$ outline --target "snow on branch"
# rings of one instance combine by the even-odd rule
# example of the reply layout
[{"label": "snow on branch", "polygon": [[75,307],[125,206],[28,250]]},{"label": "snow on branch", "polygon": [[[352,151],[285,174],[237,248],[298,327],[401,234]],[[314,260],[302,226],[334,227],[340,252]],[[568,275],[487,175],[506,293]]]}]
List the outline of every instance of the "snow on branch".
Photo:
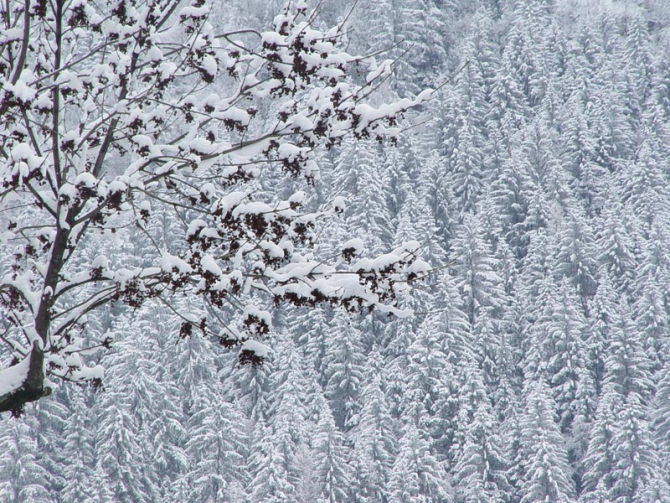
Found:
[{"label": "snow on branch", "polygon": [[[329,211],[306,211],[307,194],[301,190],[285,200],[259,197],[254,187],[276,165],[287,175],[313,183],[319,176],[318,151],[338,145],[348,134],[356,138],[395,139],[403,113],[432,97],[430,89],[413,98],[373,107],[368,100],[390,68],[340,50],[341,26],[323,32],[315,28],[303,2],[291,3],[275,18],[272,29],[261,33],[242,30],[217,35],[208,20],[209,8],[203,0],[180,4],[170,0],[117,0],[106,2],[32,3],[12,1],[0,6],[0,211],[3,227],[0,304],[9,327],[7,348],[21,362],[0,372],[0,402],[15,410],[48,392],[47,374],[78,382],[102,379],[101,367],[88,368],[80,355],[109,344],[108,340],[86,346],[86,313],[118,301],[136,309],[150,298],[170,304],[175,295],[200,296],[219,320],[240,312],[244,330],[212,328],[221,322],[184,319],[183,337],[196,328],[219,337],[224,346],[240,348],[240,361],[259,363],[268,349],[260,341],[271,333],[270,314],[257,308],[254,299],[263,298],[277,308],[328,303],[350,310],[377,310],[406,316],[396,303],[409,282],[428,271],[413,243],[380,257],[364,258],[360,240],[348,240],[339,256],[326,263],[315,258],[316,222],[343,208],[343,200]],[[140,257],[96,255],[90,243],[110,245],[121,236],[151,235],[148,229],[157,223],[157,216],[177,222],[170,243],[157,243]],[[348,77],[353,69],[370,71],[360,86]],[[247,45],[236,38],[248,33],[256,34]]]}]

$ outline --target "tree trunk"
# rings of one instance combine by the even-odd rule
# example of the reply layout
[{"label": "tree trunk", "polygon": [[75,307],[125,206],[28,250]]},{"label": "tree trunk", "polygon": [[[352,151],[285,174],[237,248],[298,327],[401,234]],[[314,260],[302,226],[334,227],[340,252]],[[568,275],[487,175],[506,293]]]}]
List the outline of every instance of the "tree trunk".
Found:
[{"label": "tree trunk", "polygon": [[[15,414],[19,414],[25,404],[37,400],[50,393],[50,389],[44,389],[44,354],[38,343],[34,342],[31,352],[26,358],[30,359],[28,365],[28,371],[22,385],[10,392],[0,396],[0,412],[12,411]],[[24,362],[21,362],[16,365],[7,369],[9,371]]]}]

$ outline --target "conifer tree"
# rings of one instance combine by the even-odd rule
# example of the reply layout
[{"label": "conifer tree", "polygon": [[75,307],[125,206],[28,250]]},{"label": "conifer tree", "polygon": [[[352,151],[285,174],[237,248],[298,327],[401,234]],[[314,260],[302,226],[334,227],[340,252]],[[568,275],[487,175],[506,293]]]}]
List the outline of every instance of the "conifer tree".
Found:
[{"label": "conifer tree", "polygon": [[403,435],[400,441],[398,454],[393,466],[389,489],[390,496],[389,503],[431,502],[442,503],[448,503],[452,501],[451,487],[445,476],[445,470],[442,464],[432,455],[427,441],[411,420],[403,428]]},{"label": "conifer tree", "polygon": [[224,368],[221,373],[222,385],[225,395],[238,402],[245,416],[254,423],[267,420],[270,414],[272,385],[271,378],[275,368],[274,362],[269,360],[265,362],[263,366],[247,368],[241,367],[235,358],[229,358],[225,363]]},{"label": "conifer tree", "polygon": [[603,391],[599,399],[594,423],[591,429],[591,437],[587,452],[582,463],[585,468],[583,478],[583,490],[580,500],[585,502],[600,501],[607,497],[609,489],[613,486],[614,453],[613,434],[616,421],[616,412],[621,405],[617,403],[619,398],[610,384]]},{"label": "conifer tree", "polygon": [[351,200],[344,213],[347,217],[348,235],[358,236],[363,235],[372,238],[365,244],[372,250],[380,252],[390,245],[392,235],[391,231],[392,227],[385,200],[381,195],[385,193],[388,182],[387,174],[384,166],[380,160],[379,146],[371,142],[350,142],[344,145],[345,151],[342,156],[342,160],[336,168],[337,183],[338,190],[335,195]]},{"label": "conifer tree", "polygon": [[[379,53],[384,54],[390,53],[397,41],[397,38],[394,6],[392,0],[383,0],[379,1],[362,3],[359,16],[355,16],[352,20],[352,24],[356,30],[354,37],[354,41],[364,50],[361,51],[373,54]],[[370,36],[365,36],[365,34],[370,34]]]},{"label": "conifer tree", "polygon": [[293,325],[295,331],[301,334],[299,337],[299,347],[303,350],[304,354],[321,385],[326,385],[325,379],[327,374],[326,364],[328,348],[328,338],[330,334],[332,315],[328,316],[323,309],[310,309],[298,314]]},{"label": "conifer tree", "polygon": [[313,461],[309,455],[312,443],[311,423],[308,422],[309,414],[306,395],[308,384],[302,368],[300,357],[291,338],[285,338],[278,346],[274,359],[274,369],[270,375],[269,390],[272,394],[267,420],[262,415],[254,418],[255,426],[250,441],[248,469],[251,477],[248,488],[252,501],[275,502],[296,500],[309,482],[309,477],[305,477],[305,471],[314,471]]},{"label": "conifer tree", "polygon": [[[61,396],[57,399],[34,405],[35,422],[39,425],[36,434],[36,446],[39,453],[40,463],[47,474],[44,484],[50,494],[61,494],[68,480],[68,474],[64,467],[66,456],[65,452],[70,447],[65,437],[72,410],[65,396]],[[84,431],[80,433],[91,443],[91,434]],[[66,395],[66,389],[59,389],[58,394]]]},{"label": "conifer tree", "polygon": [[652,441],[648,407],[653,387],[650,372],[650,360],[643,350],[640,334],[631,319],[630,307],[626,296],[621,296],[618,310],[613,311],[609,334],[609,345],[605,362],[605,382],[596,417],[595,434],[591,439],[585,460],[587,469],[585,476],[585,500],[603,494],[610,500],[620,502],[637,501],[657,478],[661,468],[656,449]]},{"label": "conifer tree", "polygon": [[355,421],[356,425],[350,433],[354,448],[353,452],[355,467],[353,497],[356,502],[374,503],[388,501],[388,491],[393,461],[397,454],[397,441],[394,427],[388,404],[382,386],[382,378],[376,371],[375,365],[380,358],[379,353],[373,352],[368,357],[368,373],[365,385],[361,394],[362,407],[359,418]]},{"label": "conifer tree", "polygon": [[501,235],[506,241],[509,246],[510,250],[517,260],[524,258],[528,251],[529,239],[526,218],[530,202],[528,201],[530,180],[521,157],[521,152],[514,150],[510,156],[502,164],[496,178],[492,183],[490,191],[490,207],[500,228]]},{"label": "conifer tree", "polygon": [[286,458],[286,453],[281,445],[273,440],[273,432],[264,424],[263,420],[259,420],[256,424],[252,439],[253,449],[250,460],[253,478],[247,491],[251,494],[251,500],[255,502],[272,503],[278,503],[282,501],[289,501],[295,497],[295,489],[289,480],[288,466],[289,462]]},{"label": "conifer tree", "polygon": [[501,279],[495,270],[492,251],[490,245],[482,239],[481,220],[475,216],[468,215],[459,229],[452,252],[456,258],[454,268],[459,278],[459,287],[462,297],[461,306],[472,325],[481,309],[489,309],[493,316],[501,315],[504,296]]},{"label": "conifer tree", "polygon": [[588,420],[593,406],[591,399],[595,390],[588,374],[588,361],[585,357],[587,352],[585,342],[586,320],[571,285],[562,282],[556,286],[553,304],[547,307],[550,312],[548,322],[543,328],[547,335],[544,343],[547,361],[546,376],[556,402],[561,432],[568,433],[575,420]]},{"label": "conifer tree", "polygon": [[439,314],[433,314],[426,318],[419,328],[417,337],[408,350],[409,364],[405,370],[408,375],[407,383],[401,401],[400,409],[403,417],[412,418],[418,423],[429,426],[436,411],[437,401],[447,392],[443,387],[443,376],[451,367],[443,350],[444,343],[442,339],[445,335],[442,318]]},{"label": "conifer tree", "polygon": [[[152,477],[153,466],[150,462],[146,424],[151,418],[146,416],[147,410],[140,412],[135,408],[142,404],[146,394],[158,389],[157,385],[147,385],[151,378],[146,372],[152,373],[156,368],[149,364],[145,356],[133,346],[132,350],[111,354],[108,361],[109,377],[105,391],[95,403],[93,413],[96,424],[95,454],[108,482],[108,487],[114,499],[135,501],[139,503],[148,502],[159,496],[158,491],[158,480]],[[131,381],[123,380],[124,375],[134,375],[135,379]]]},{"label": "conifer tree", "polygon": [[320,415],[313,440],[314,450],[314,461],[318,474],[319,485],[321,486],[321,501],[329,503],[336,503],[347,501],[352,483],[351,472],[348,455],[343,436],[336,426],[329,405],[321,398]]},{"label": "conifer tree", "polygon": [[487,400],[482,400],[477,405],[471,422],[467,424],[464,441],[459,458],[454,469],[455,503],[482,503],[492,501],[509,501],[511,494],[511,486],[507,478],[507,469],[509,465],[505,455],[504,448],[499,431],[499,427]]},{"label": "conifer tree", "polygon": [[67,476],[61,493],[63,501],[80,501],[84,503],[96,503],[97,490],[96,486],[105,482],[97,479],[95,468],[95,450],[94,439],[91,434],[94,429],[91,420],[90,410],[86,400],[86,394],[81,390],[74,389],[70,391],[71,415],[66,426],[64,456],[67,461]]},{"label": "conifer tree", "polygon": [[604,267],[619,289],[624,292],[630,287],[637,264],[636,255],[636,240],[635,217],[626,211],[625,206],[620,202],[615,194],[610,193],[612,200],[602,214],[602,220],[597,233],[597,244],[600,251],[599,264]]},{"label": "conifer tree", "polygon": [[572,283],[583,302],[587,301],[596,293],[597,283],[596,279],[597,273],[597,264],[595,254],[595,246],[593,233],[590,223],[580,209],[572,208],[575,214],[566,216],[559,231],[558,241],[556,253],[556,269],[558,274],[566,277]]},{"label": "conifer tree", "polygon": [[[670,117],[670,10],[662,0],[572,1],[538,0],[360,0],[351,11],[347,2],[321,1],[314,16],[299,2],[233,0],[208,6],[163,0],[96,2],[7,0],[0,7],[0,234],[0,408],[10,376],[42,351],[48,396],[25,406],[22,418],[0,417],[0,501],[315,503],[467,502],[536,503],[670,503],[670,386],[669,373]],[[59,232],[73,247],[57,279],[47,348],[34,322],[46,300],[49,257]],[[99,391],[62,385],[60,377],[99,384],[101,363],[107,369]],[[437,92],[398,103],[396,97],[444,82]],[[61,6],[61,66],[55,62],[57,6]],[[110,144],[100,169],[94,167],[110,129]],[[367,260],[407,241],[414,247]],[[29,303],[14,300],[11,290],[29,294]],[[119,101],[126,76],[127,104]],[[89,209],[101,216],[84,224]]]},{"label": "conifer tree", "polygon": [[[666,371],[670,365],[666,362],[662,376],[658,385],[654,401],[652,416],[653,438],[657,448],[660,460],[660,474],[668,474],[670,467],[670,373]],[[650,485],[658,484],[659,492],[666,495],[670,494],[668,487],[670,481],[666,475],[664,483],[660,481],[656,482],[652,481]],[[658,500],[663,501],[660,495]]]},{"label": "conifer tree", "polygon": [[447,51],[446,37],[448,33],[445,13],[439,2],[432,0],[425,0],[413,1],[401,0],[396,3],[395,11],[397,18],[397,37],[403,42],[400,48],[403,52],[401,58],[402,63],[398,71],[397,84],[398,91],[401,95],[407,92],[414,94],[420,92],[423,87],[436,87],[442,77],[441,69],[445,66]]},{"label": "conifer tree", "polygon": [[453,448],[456,454],[456,458],[460,457],[462,448],[465,440],[465,433],[468,425],[472,423],[474,419],[474,413],[480,403],[488,400],[487,391],[484,384],[483,373],[479,366],[475,356],[471,348],[468,348],[461,363],[461,367],[458,374],[459,384],[459,400],[457,429]]},{"label": "conifer tree", "polygon": [[621,61],[625,63],[626,72],[625,76],[628,86],[628,99],[632,113],[632,119],[636,122],[643,116],[642,111],[651,93],[653,66],[651,56],[648,51],[649,41],[649,35],[646,22],[640,14],[628,20],[627,32]]},{"label": "conifer tree", "polygon": [[[429,423],[429,429],[432,440],[433,451],[442,460],[447,460],[452,467],[456,454],[455,439],[458,427],[458,418],[460,395],[459,369],[471,351],[469,334],[470,326],[467,315],[460,307],[460,294],[457,283],[458,278],[442,273],[438,278],[435,310],[424,322],[426,332],[419,333],[423,337],[435,338],[440,344],[434,350],[434,362],[442,365],[440,353],[444,355],[445,365],[438,375],[432,391],[439,390],[434,399],[432,416]],[[423,349],[424,352],[432,346]]]},{"label": "conifer tree", "polygon": [[555,407],[548,388],[542,380],[527,382],[524,389],[525,405],[520,418],[521,435],[519,447],[523,476],[520,486],[521,503],[529,503],[538,501],[575,502],[576,493],[562,436],[555,421]]},{"label": "conifer tree", "polygon": [[361,340],[361,333],[346,313],[337,312],[333,321],[326,354],[324,358],[326,371],[327,381],[325,389],[329,401],[334,404],[334,415],[336,423],[339,427],[347,429],[352,426],[352,420],[357,414],[361,408],[360,396],[363,380],[363,367],[365,360],[365,355]]},{"label": "conifer tree", "polygon": [[202,383],[196,401],[191,406],[190,415],[186,426],[189,432],[189,438],[185,446],[185,450],[190,462],[189,477],[191,481],[189,499],[193,500],[217,502],[232,501],[237,484],[246,485],[248,476],[244,469],[248,447],[248,423],[236,405],[227,403],[217,387],[210,389]]},{"label": "conifer tree", "polygon": [[36,435],[38,428],[38,424],[34,416],[19,420],[5,419],[3,427],[0,433],[0,450],[3,454],[0,458],[0,498],[9,503],[45,503],[53,500],[54,495],[49,493],[45,483],[49,474],[42,465],[38,449]]},{"label": "conifer tree", "polygon": [[459,110],[457,115],[461,118],[456,134],[456,140],[450,162],[451,177],[450,181],[453,187],[456,203],[461,212],[471,212],[476,205],[482,191],[483,181],[483,174],[482,170],[484,154],[481,146],[482,140],[472,121],[472,112],[468,109],[474,105],[470,103],[465,110]]},{"label": "conifer tree", "polygon": [[522,427],[521,424],[521,415],[523,411],[521,392],[519,392],[519,396],[513,396],[508,405],[502,425],[503,431],[507,432],[504,438],[505,444],[505,453],[510,465],[507,473],[507,477],[512,487],[509,493],[510,497],[510,501],[518,502],[521,498],[520,492],[525,472],[525,466],[522,461],[524,455],[521,448]]}]

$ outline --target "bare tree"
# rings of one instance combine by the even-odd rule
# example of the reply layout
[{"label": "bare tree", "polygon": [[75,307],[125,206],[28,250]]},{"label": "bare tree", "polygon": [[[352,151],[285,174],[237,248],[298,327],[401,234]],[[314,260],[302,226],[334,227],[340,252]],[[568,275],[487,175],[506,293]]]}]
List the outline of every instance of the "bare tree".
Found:
[{"label": "bare tree", "polygon": [[[360,239],[343,243],[341,255],[328,261],[317,260],[312,253],[318,222],[341,204],[320,212],[305,212],[303,191],[281,201],[257,199],[251,185],[276,164],[290,177],[318,178],[315,151],[338,144],[347,135],[384,139],[398,135],[397,117],[431,96],[430,90],[415,99],[374,107],[365,102],[390,72],[391,62],[352,56],[338,49],[343,26],[323,32],[315,29],[313,16],[301,1],[288,6],[268,33],[245,29],[219,35],[208,21],[209,10],[202,0],[183,6],[173,0],[112,0],[108,2],[7,0],[0,9],[0,217],[3,255],[0,285],[0,337],[15,361],[0,373],[0,411],[16,410],[50,392],[50,376],[78,382],[101,379],[102,367],[87,367],[78,356],[86,349],[82,329],[88,312],[118,300],[135,307],[152,297],[176,309],[171,300],[175,294],[200,295],[213,316],[196,320],[184,315],[183,336],[196,328],[219,338],[223,346],[238,347],[241,362],[261,362],[266,348],[260,341],[271,331],[270,315],[252,301],[259,296],[274,300],[275,306],[332,303],[352,310],[377,308],[398,314],[395,297],[405,284],[428,269],[417,255],[418,243],[410,243],[382,257],[362,258]],[[107,239],[120,229],[135,226],[141,233],[157,207],[173,213],[184,229],[179,252],[171,254],[157,245],[148,267],[128,267],[115,257],[91,256],[86,244],[92,235]],[[242,312],[239,329],[225,320],[231,307]],[[260,101],[272,112],[272,120],[260,121],[257,110]],[[357,86],[348,75],[354,67],[368,77]],[[211,92],[227,92],[223,98]]]}]

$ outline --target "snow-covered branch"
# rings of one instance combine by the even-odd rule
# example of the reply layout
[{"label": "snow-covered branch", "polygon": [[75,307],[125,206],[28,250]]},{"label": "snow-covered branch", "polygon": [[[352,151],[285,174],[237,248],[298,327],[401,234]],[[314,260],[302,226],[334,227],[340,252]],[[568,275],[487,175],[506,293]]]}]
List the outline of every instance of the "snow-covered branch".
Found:
[{"label": "snow-covered branch", "polygon": [[[22,359],[0,375],[0,411],[16,408],[45,394],[47,373],[74,380],[99,379],[100,371],[88,372],[79,355],[86,313],[119,300],[134,308],[167,292],[202,296],[215,310],[230,306],[243,311],[247,335],[224,340],[226,346],[241,346],[244,361],[259,361],[265,349],[251,338],[268,335],[267,315],[252,309],[251,297],[261,294],[278,306],[329,303],[351,310],[372,309],[403,315],[395,302],[408,281],[427,271],[413,243],[379,258],[359,258],[359,242],[346,245],[342,256],[327,264],[314,259],[315,221],[330,214],[304,211],[305,193],[300,191],[286,200],[274,201],[256,197],[255,183],[276,165],[287,175],[313,181],[320,175],[315,152],[338,145],[344,137],[392,139],[399,135],[398,118],[432,96],[432,91],[377,107],[368,102],[372,89],[390,73],[390,63],[372,66],[364,84],[356,85],[348,76],[353,65],[358,73],[371,60],[338,49],[343,27],[317,31],[303,2],[290,3],[275,19],[272,29],[261,33],[238,30],[218,36],[208,20],[209,7],[201,0],[177,6],[173,1],[111,1],[103,6],[77,1],[33,4],[16,0],[3,4],[0,46],[0,171],[3,250],[13,258],[1,267],[0,301],[12,328],[6,336]],[[154,211],[173,214],[183,224],[173,251],[155,249],[155,256],[141,257],[149,266],[131,267],[118,257],[91,256],[88,243],[112,238],[120,230],[151,224]],[[257,120],[259,105],[270,108],[270,121]],[[235,39],[251,33],[254,46]]]}]

